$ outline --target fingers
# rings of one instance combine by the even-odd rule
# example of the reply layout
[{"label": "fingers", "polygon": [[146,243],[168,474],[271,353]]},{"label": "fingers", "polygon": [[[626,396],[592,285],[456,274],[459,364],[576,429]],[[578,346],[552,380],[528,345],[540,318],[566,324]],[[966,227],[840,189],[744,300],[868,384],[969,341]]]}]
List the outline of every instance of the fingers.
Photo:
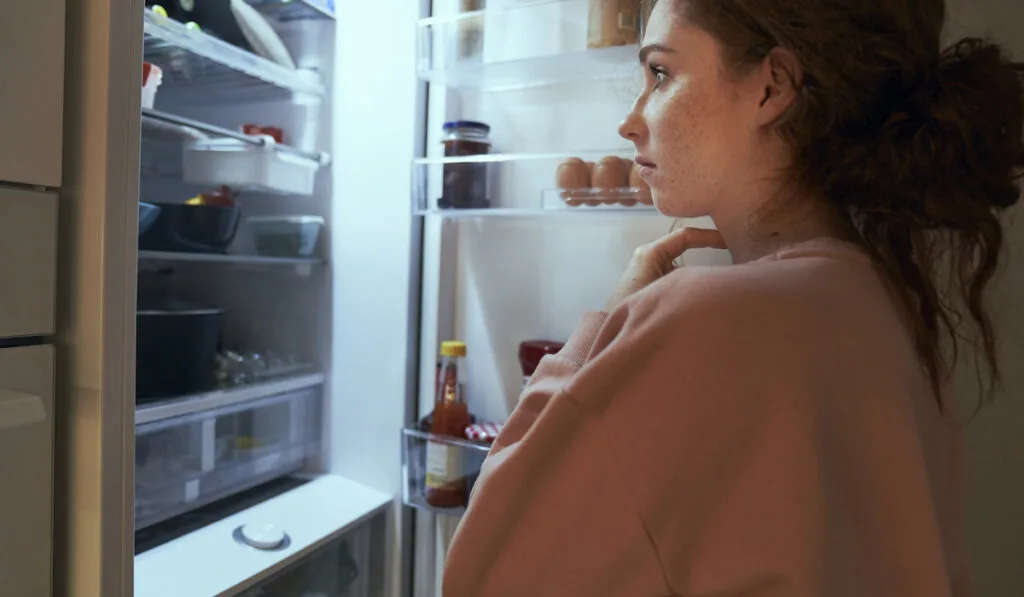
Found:
[{"label": "fingers", "polygon": [[652,247],[654,253],[662,260],[674,261],[689,249],[707,248],[727,249],[723,236],[717,230],[687,227],[673,232],[655,242]]}]

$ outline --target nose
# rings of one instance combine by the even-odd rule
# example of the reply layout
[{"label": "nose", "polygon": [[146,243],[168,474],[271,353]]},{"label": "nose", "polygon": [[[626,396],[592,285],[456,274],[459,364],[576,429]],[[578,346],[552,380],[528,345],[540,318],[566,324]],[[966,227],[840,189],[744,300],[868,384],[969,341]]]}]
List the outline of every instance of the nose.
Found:
[{"label": "nose", "polygon": [[636,144],[640,141],[646,130],[641,112],[642,95],[633,104],[630,111],[619,125],[618,131],[621,137]]}]

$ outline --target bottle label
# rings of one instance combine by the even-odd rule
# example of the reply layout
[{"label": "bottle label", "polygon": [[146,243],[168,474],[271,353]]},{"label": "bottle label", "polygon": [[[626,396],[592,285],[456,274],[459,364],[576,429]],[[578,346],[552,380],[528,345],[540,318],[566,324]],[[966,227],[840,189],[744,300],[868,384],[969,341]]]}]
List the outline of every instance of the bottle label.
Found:
[{"label": "bottle label", "polygon": [[462,478],[461,453],[459,448],[431,441],[427,444],[426,457],[426,486],[432,489],[441,488]]}]

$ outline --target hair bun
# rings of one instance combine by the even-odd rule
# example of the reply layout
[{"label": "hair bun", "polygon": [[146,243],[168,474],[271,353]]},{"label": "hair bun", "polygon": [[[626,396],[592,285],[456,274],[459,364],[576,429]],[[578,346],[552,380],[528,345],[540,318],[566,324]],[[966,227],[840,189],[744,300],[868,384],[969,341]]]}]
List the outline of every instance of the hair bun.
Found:
[{"label": "hair bun", "polygon": [[[977,38],[965,38],[943,51],[935,81],[913,100],[923,109],[925,118],[933,124],[931,136],[935,151],[933,166],[971,174],[975,185],[973,198],[986,202],[995,208],[1007,208],[1017,203],[1021,190],[1014,182],[1024,168],[1024,68],[1010,61],[999,46]],[[943,176],[940,172],[933,171],[933,176]]]}]

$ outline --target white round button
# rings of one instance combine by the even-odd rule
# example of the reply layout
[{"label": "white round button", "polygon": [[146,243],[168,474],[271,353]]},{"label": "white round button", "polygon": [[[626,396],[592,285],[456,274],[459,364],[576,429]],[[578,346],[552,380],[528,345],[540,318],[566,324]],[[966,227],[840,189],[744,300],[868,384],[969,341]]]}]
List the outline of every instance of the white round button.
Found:
[{"label": "white round button", "polygon": [[241,526],[241,535],[246,544],[258,549],[265,550],[271,550],[279,548],[285,542],[286,536],[283,530],[271,523],[251,523]]}]

